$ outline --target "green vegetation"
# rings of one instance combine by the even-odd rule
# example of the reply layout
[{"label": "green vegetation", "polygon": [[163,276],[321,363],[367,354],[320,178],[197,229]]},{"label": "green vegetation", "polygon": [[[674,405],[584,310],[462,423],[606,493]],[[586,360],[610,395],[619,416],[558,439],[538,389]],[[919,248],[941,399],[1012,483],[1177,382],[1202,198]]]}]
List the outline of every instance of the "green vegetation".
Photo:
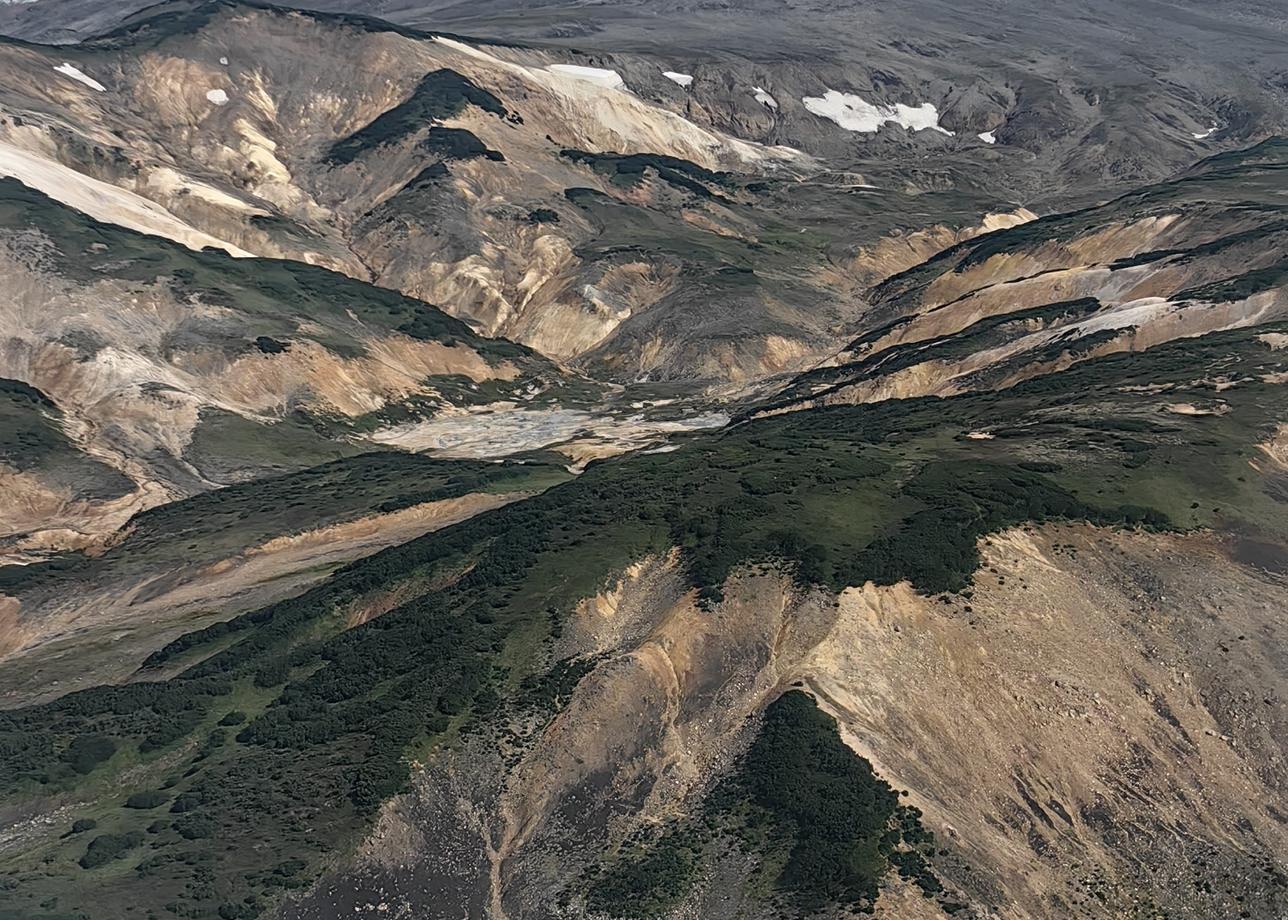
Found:
[{"label": "green vegetation", "polygon": [[[1129,192],[1107,203],[1047,217],[975,237],[950,247],[917,266],[884,280],[873,292],[874,316],[896,320],[919,291],[944,272],[961,272],[981,264],[993,256],[1039,246],[1060,246],[1083,235],[1150,217],[1185,214],[1189,221],[1204,223],[1203,241],[1186,248],[1142,252],[1114,260],[1109,267],[1118,270],[1164,258],[1187,263],[1216,255],[1215,266],[1238,258],[1237,247],[1255,243],[1251,256],[1259,260],[1283,251],[1282,237],[1288,210],[1281,202],[1284,164],[1288,161],[1288,138],[1274,137],[1246,150],[1230,151],[1212,156],[1174,179]],[[1210,300],[1239,299],[1264,288],[1283,276],[1283,265],[1251,268],[1246,274],[1180,293],[1176,297]]]},{"label": "green vegetation", "polygon": [[[1056,323],[1074,322],[1094,314],[1102,305],[1094,298],[1080,298],[982,318],[954,335],[948,335],[891,346],[868,358],[810,371],[794,380],[792,386],[776,396],[764,409],[786,406],[802,398],[820,398],[852,384],[879,378],[922,363],[961,359],[1014,340],[1017,335]],[[856,339],[847,347],[855,351],[910,321],[905,319],[891,322]]]},{"label": "green vegetation", "polygon": [[768,706],[760,731],[735,771],[708,797],[702,817],[671,828],[655,841],[632,845],[588,880],[589,906],[614,916],[641,918],[660,916],[684,898],[703,860],[719,841],[734,837],[744,849],[759,856],[757,873],[766,875],[770,890],[781,894],[781,908],[793,916],[812,913],[832,904],[869,909],[878,897],[880,881],[892,870],[912,880],[930,897],[943,890],[928,861],[934,850],[934,836],[922,827],[918,810],[901,805],[895,791],[875,774],[870,763],[850,750],[840,739],[834,719],[819,710],[809,695],[792,689]]},{"label": "green vegetation", "polygon": [[1288,280],[1288,259],[1283,259],[1269,266],[1244,272],[1229,278],[1186,290],[1176,295],[1177,300],[1194,300],[1214,303],[1235,302],[1245,299],[1259,293],[1283,286]]},{"label": "green vegetation", "polygon": [[707,836],[687,826],[670,830],[659,840],[634,847],[597,872],[588,882],[587,901],[592,910],[609,916],[644,919],[662,916],[680,902],[689,890],[708,842]]},{"label": "green vegetation", "polygon": [[169,794],[159,790],[151,790],[132,794],[126,800],[124,807],[143,810],[156,808],[169,801]]},{"label": "green vegetation", "polygon": [[34,472],[54,482],[74,488],[77,494],[88,497],[112,498],[129,492],[133,485],[118,472],[81,454],[59,427],[61,412],[42,392],[20,381],[0,377],[0,464],[25,472]]},{"label": "green vegetation", "polygon": [[142,512],[129,520],[127,537],[103,554],[90,558],[76,553],[42,564],[0,568],[0,587],[16,591],[54,584],[72,578],[118,579],[130,574],[175,566],[207,564],[228,557],[273,537],[314,529],[376,513],[390,513],[422,503],[439,501],[477,492],[536,491],[570,478],[564,469],[547,464],[434,459],[426,456],[392,451],[362,454],[277,477],[268,477],[207,492]]},{"label": "green vegetation", "polygon": [[420,145],[422,149],[444,160],[464,160],[483,158],[496,162],[503,162],[505,158],[500,152],[489,148],[475,135],[464,129],[436,126],[429,129]]},{"label": "green vegetation", "polygon": [[198,423],[183,456],[213,481],[234,482],[272,476],[322,464],[363,453],[363,448],[353,442],[337,439],[339,426],[327,420],[320,420],[302,411],[293,412],[284,418],[268,421],[249,418],[226,410],[208,407],[200,411]]},{"label": "green vegetation", "polygon": [[114,860],[123,858],[126,854],[143,843],[144,835],[136,831],[125,834],[106,834],[95,837],[89,844],[79,862],[80,866],[85,869],[94,869]]},{"label": "green vegetation", "polygon": [[730,180],[728,174],[714,172],[684,159],[671,156],[655,154],[634,154],[626,155],[611,153],[596,154],[572,149],[563,149],[561,155],[576,162],[585,164],[598,171],[613,177],[614,181],[632,185],[644,177],[646,169],[651,169],[662,179],[675,186],[705,198],[720,197],[709,187],[724,185]]},{"label": "green vegetation", "polygon": [[434,123],[458,115],[470,104],[502,118],[512,117],[498,98],[455,71],[445,68],[430,72],[423,77],[407,100],[380,115],[368,125],[351,135],[335,142],[324,159],[332,165],[343,165],[353,162],[365,151],[393,144]]},{"label": "green vegetation", "polygon": [[555,211],[551,209],[542,207],[533,209],[529,211],[526,217],[527,222],[535,224],[552,223],[557,223],[560,221],[559,214]]},{"label": "green vegetation", "polygon": [[[521,360],[534,369],[549,369],[549,365],[523,346],[479,336],[469,326],[433,306],[385,288],[377,287],[320,267],[294,261],[251,258],[237,259],[215,248],[194,252],[178,244],[95,221],[9,178],[0,178],[0,225],[38,228],[54,245],[45,255],[61,276],[83,281],[96,281],[106,277],[169,286],[180,300],[191,297],[235,311],[238,319],[226,329],[229,345],[251,350],[263,335],[282,343],[308,336],[338,354],[361,354],[363,328],[379,332],[401,332],[414,338],[470,348],[489,359]],[[208,340],[216,331],[205,329],[202,336]],[[303,332],[302,325],[322,330]]]},{"label": "green vegetation", "polygon": [[50,420],[61,415],[53,403],[40,391],[20,381],[0,377],[0,428],[6,435],[0,443],[0,460],[20,470],[33,465],[49,454],[68,449],[66,439]]},{"label": "green vegetation", "polygon": [[[727,788],[718,794],[718,800],[743,799],[752,810],[749,820],[768,822],[766,837],[774,847],[791,840],[788,856],[775,885],[794,895],[793,901],[806,912],[830,903],[857,904],[875,902],[879,884],[897,847],[910,843],[933,844],[933,839],[902,811],[896,793],[874,773],[871,764],[851,751],[838,737],[835,720],[818,710],[809,695],[791,690],[768,707],[761,731]],[[905,825],[913,841],[905,840]]]},{"label": "green vegetation", "polygon": [[60,757],[76,774],[88,774],[98,765],[110,759],[116,751],[116,743],[109,737],[96,733],[78,735],[74,738]]},{"label": "green vegetation", "polygon": [[[169,824],[145,810],[114,807],[93,812],[108,834],[146,836],[112,865],[126,869],[92,890],[75,881],[82,843],[52,838],[12,874],[24,904],[37,905],[57,886],[64,906],[89,903],[179,904],[188,912],[264,908],[289,882],[305,885],[334,854],[351,846],[380,802],[403,786],[409,751],[423,757],[472,720],[492,724],[501,708],[543,699],[556,708],[577,676],[576,666],[552,662],[549,643],[565,614],[631,560],[680,545],[693,586],[714,603],[729,572],[748,561],[780,560],[804,583],[837,586],[908,579],[927,592],[963,587],[975,569],[975,536],[1015,523],[1061,517],[1151,527],[1225,524],[1288,537],[1288,522],[1247,463],[1248,453],[1283,416],[1283,388],[1260,380],[1283,370],[1284,358],[1255,337],[1288,326],[1267,325],[1095,360],[1000,393],[835,408],[766,418],[682,441],[678,450],[591,464],[580,477],[536,496],[353,563],[303,595],[188,635],[154,654],[151,666],[188,666],[170,680],[88,689],[45,705],[0,713],[0,793],[10,800],[75,790],[95,802],[119,796],[110,781],[128,763],[134,789],[162,787],[173,796]],[[861,898],[883,859],[928,889],[935,887],[913,850],[902,811],[874,845],[870,834],[888,803],[875,780],[820,739],[827,725],[806,719],[789,699],[741,782],[742,813],[763,815],[763,827],[794,828],[775,883],[784,891]],[[641,850],[616,884],[638,890],[640,877],[683,875],[692,853],[653,858]],[[1219,394],[1231,411],[1218,417],[1164,414],[1165,404],[1216,393],[1214,379],[1239,379]],[[793,767],[788,748],[809,744],[821,773]],[[265,870],[263,852],[303,863],[287,877]],[[217,725],[235,711],[247,719],[225,730]],[[779,771],[794,773],[789,787],[766,778]],[[841,826],[863,828],[863,838],[842,836]],[[975,430],[992,431],[992,441],[965,437]]]}]

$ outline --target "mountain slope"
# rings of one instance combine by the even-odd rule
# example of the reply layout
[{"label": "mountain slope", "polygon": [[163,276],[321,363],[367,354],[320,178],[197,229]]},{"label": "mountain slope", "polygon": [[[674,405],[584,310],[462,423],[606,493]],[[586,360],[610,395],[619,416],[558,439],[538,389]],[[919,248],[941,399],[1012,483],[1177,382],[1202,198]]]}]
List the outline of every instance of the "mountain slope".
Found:
[{"label": "mountain slope", "polygon": [[[2,527],[12,551],[87,546],[111,534],[134,512],[176,497],[361,451],[349,438],[461,403],[486,401],[479,392],[516,393],[561,384],[562,372],[521,346],[481,337],[434,307],[320,268],[295,263],[233,258],[213,250],[198,252],[89,219],[11,180],[0,180],[0,254],[6,282],[0,376],[8,380],[20,429],[34,428],[29,445],[6,459],[5,474],[19,500],[6,507]],[[6,424],[6,438],[28,439]],[[101,472],[67,476],[77,466]]]},{"label": "mountain slope", "polygon": [[[715,18],[677,4],[671,15],[698,28],[729,25],[724,56],[640,45],[630,9],[596,31],[591,53],[553,43],[511,44],[412,31],[353,16],[291,13],[255,4],[166,4],[73,49],[0,44],[9,79],[0,89],[2,168],[48,190],[98,182],[78,195],[114,198],[115,219],[145,222],[171,237],[220,242],[234,251],[315,262],[440,305],[490,335],[506,336],[600,376],[739,385],[803,369],[838,345],[833,336],[866,312],[859,285],[873,281],[869,259],[903,269],[1022,204],[1043,214],[1185,168],[1203,153],[1259,140],[1285,126],[1281,95],[1268,74],[1230,76],[1230,46],[1246,32],[1233,24],[1209,45],[1210,69],[1178,76],[1154,55],[1128,59],[1118,37],[1104,45],[1087,35],[1049,53],[1028,48],[1024,30],[969,47],[942,35],[922,47],[879,35],[898,25],[854,12],[872,33],[853,49],[809,44],[831,27],[853,31],[844,11],[810,7],[790,16],[774,55],[761,45],[737,8]],[[1022,67],[983,49],[1013,40],[1034,58]],[[573,18],[613,15],[543,9],[528,26]],[[1189,44],[1194,24],[1183,16],[1174,23]],[[921,21],[957,22],[958,14],[939,11]],[[65,63],[103,90],[59,70]],[[681,86],[667,72],[695,78]]]},{"label": "mountain slope", "polygon": [[[1129,5],[1083,0],[1054,7],[1036,2],[968,5],[927,0],[887,7],[826,2],[631,2],[606,5],[498,0],[486,3],[325,0],[309,7],[378,16],[408,26],[478,35],[537,45],[576,45],[659,94],[665,93],[717,126],[761,140],[776,137],[804,149],[850,159],[873,145],[808,112],[800,100],[829,88],[883,102],[934,103],[949,129],[970,137],[990,130],[1001,145],[1047,156],[1030,188],[1076,188],[1086,195],[1093,186],[1160,179],[1191,161],[1194,151],[1248,130],[1270,132],[1282,123],[1282,90],[1275,75],[1282,70],[1284,15],[1272,5],[1241,0],[1216,7],[1187,0],[1150,0]],[[40,0],[0,10],[0,31],[35,40],[55,39],[65,14],[82,39],[114,27],[142,5],[116,4],[87,12],[81,0]],[[779,103],[775,111],[753,98],[752,85],[758,85]],[[682,87],[661,76],[661,68],[696,78]],[[651,74],[629,72],[647,60]],[[873,159],[886,158],[887,143]]]},{"label": "mountain slope", "polygon": [[[818,305],[843,295],[823,271],[817,246],[762,246],[754,237],[755,195],[726,168],[757,176],[799,173],[813,162],[798,150],[753,144],[694,123],[664,105],[563,69],[568,55],[416,34],[342,18],[310,17],[247,5],[214,3],[153,18],[75,49],[75,66],[103,91],[58,72],[67,50],[1,45],[12,79],[0,98],[8,112],[3,140],[9,172],[54,194],[83,175],[133,195],[116,219],[140,225],[138,197],[165,209],[152,231],[196,241],[223,240],[231,250],[319,263],[441,305],[488,333],[525,341],[556,359],[572,359],[600,345],[637,312],[661,313],[695,342],[663,363],[646,357],[652,349],[671,346],[675,334],[619,347],[624,380],[652,372],[689,379],[764,372],[823,342],[827,319],[784,304],[803,295]],[[696,331],[681,287],[690,277],[736,270],[737,278],[721,286],[761,319],[761,353],[727,355],[724,369],[701,350],[731,328]],[[649,154],[636,162],[588,158],[582,154]],[[767,255],[770,260],[760,278],[742,269]],[[785,358],[767,354],[775,338],[787,337]],[[347,64],[355,54],[367,63],[358,74]]]},{"label": "mountain slope", "polygon": [[831,920],[868,914],[893,920],[1280,920],[1288,910],[1288,634],[1288,294],[1283,16],[1252,0],[1202,8],[1185,0],[859,4],[823,0],[583,4],[382,0],[383,23],[343,0],[318,13],[229,0],[88,8],[76,0],[36,0],[27,13],[0,5],[0,22],[78,23],[99,33],[74,46],[0,39],[0,495],[0,743],[0,920],[474,918],[493,920]]},{"label": "mountain slope", "polygon": [[1210,157],[1170,181],[1141,189],[1097,207],[1049,217],[967,240],[869,289],[864,296],[871,305],[854,331],[860,334],[834,358],[798,378],[766,407],[768,411],[1005,387],[1091,357],[1123,350],[1142,350],[1172,339],[1251,324],[1284,314],[1288,265],[1282,259],[1286,213],[1279,199],[1288,167],[1288,143],[1277,137],[1249,149]]},{"label": "mountain slope", "polygon": [[[786,685],[804,679],[913,798],[937,843],[926,883],[933,905],[963,904],[978,916],[1000,902],[1012,916],[1111,914],[1141,896],[1194,917],[1239,898],[1252,917],[1281,910],[1282,827],[1267,816],[1281,765],[1280,636],[1268,615],[1284,589],[1276,577],[1226,563],[1214,536],[1195,533],[1212,600],[1173,608],[1165,634],[1139,639],[1143,661],[1105,660],[1101,674],[1068,677],[1086,692],[1160,694],[1165,672],[1208,683],[1203,696],[1166,694],[1154,709],[1114,709],[1125,756],[1161,756],[1163,722],[1178,722],[1190,740],[1167,748],[1182,766],[1130,774],[1157,796],[1198,795],[1207,805],[1178,816],[1170,831],[1192,841],[1197,901],[1127,867],[1151,861],[1156,835],[1117,836],[1139,801],[1133,792],[1043,778],[1059,805],[1044,805],[1052,834],[1036,829],[1035,775],[996,793],[1034,816],[995,826],[967,811],[940,770],[933,781],[898,758],[925,759],[851,695],[852,667],[876,667],[891,681],[905,665],[844,637],[866,620],[852,605],[898,606],[919,643],[971,630],[976,605],[996,644],[1026,621],[1007,599],[1017,589],[1082,644],[1092,628],[1141,629],[1139,603],[1172,591],[1166,568],[1150,565],[1162,582],[1133,583],[1113,556],[1066,564],[1062,547],[1121,545],[1129,559],[1184,551],[1179,529],[1209,526],[1267,547],[1284,542],[1276,427],[1282,417],[1282,323],[1095,360],[1001,393],[808,411],[750,423],[670,452],[593,465],[574,482],[354,564],[306,595],[177,641],[149,659],[148,668],[187,666],[167,682],[98,689],[6,715],[8,800],[19,823],[11,880],[28,911],[55,885],[66,910],[85,896],[257,913],[344,851],[417,762],[416,792],[384,810],[354,878],[340,874],[285,914],[328,917],[390,905],[544,917],[544,905],[596,897],[585,874],[613,853],[644,822],[684,829],[710,799],[703,778],[735,761],[755,730],[746,720]],[[834,889],[776,875],[775,838],[743,837],[737,794],[692,842],[694,864],[737,877],[754,916],[775,912],[756,892],[803,884],[826,904]],[[972,744],[1010,684],[979,685],[985,704],[949,742],[933,706],[904,709],[911,726],[942,744]],[[1041,529],[1036,550],[1006,528],[1032,521],[1142,522],[1163,535]],[[1079,564],[1107,580],[1099,621],[1080,618],[1056,573],[1079,579]],[[1095,745],[1065,751],[1078,776],[1127,769]],[[1234,604],[1248,623],[1209,631],[1199,610]],[[1031,705],[1011,724],[1036,746],[1050,717]],[[1008,861],[1006,846],[1053,847],[1040,869]],[[1236,706],[1249,681],[1264,681],[1267,710]],[[1222,413],[1177,413],[1172,406],[1209,399],[1218,385]],[[129,786],[98,786],[127,762],[138,765]],[[86,835],[58,836],[78,814],[100,823]],[[121,807],[128,796],[160,788],[157,807]],[[386,613],[347,631],[353,612],[376,604]],[[1183,653],[1173,643],[1190,628],[1211,636]],[[1243,775],[1239,801],[1211,791]],[[1075,837],[1054,829],[1061,808],[1079,828]],[[878,865],[921,865],[886,848]],[[975,541],[998,530],[1008,534],[996,550]],[[276,869],[251,856],[263,848],[278,855]],[[959,661],[963,681],[985,664]],[[930,604],[911,592],[953,592]],[[1240,628],[1253,644],[1239,644],[1224,629]]]}]

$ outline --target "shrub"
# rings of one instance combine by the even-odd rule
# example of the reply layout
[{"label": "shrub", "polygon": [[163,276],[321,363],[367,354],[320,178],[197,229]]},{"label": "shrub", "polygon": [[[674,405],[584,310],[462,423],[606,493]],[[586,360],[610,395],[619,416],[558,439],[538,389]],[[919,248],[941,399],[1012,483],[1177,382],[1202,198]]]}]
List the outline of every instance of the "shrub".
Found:
[{"label": "shrub", "polygon": [[116,744],[109,736],[95,733],[76,737],[71,743],[63,756],[64,761],[68,762],[77,773],[88,774],[99,764],[108,760],[116,752]]},{"label": "shrub", "polygon": [[107,834],[98,836],[91,841],[79,862],[83,869],[91,869],[123,857],[131,850],[140,845],[145,840],[142,833],[135,831],[122,834]]},{"label": "shrub", "polygon": [[170,809],[171,812],[176,814],[194,811],[204,803],[204,796],[197,792],[189,791],[180,794],[174,801]]},{"label": "shrub", "polygon": [[159,790],[151,790],[132,794],[126,800],[125,807],[132,809],[149,809],[158,807],[169,800],[169,796]]},{"label": "shrub", "polygon": [[202,814],[186,814],[172,822],[173,829],[185,839],[192,840],[212,837],[217,829],[217,825],[213,818]]}]

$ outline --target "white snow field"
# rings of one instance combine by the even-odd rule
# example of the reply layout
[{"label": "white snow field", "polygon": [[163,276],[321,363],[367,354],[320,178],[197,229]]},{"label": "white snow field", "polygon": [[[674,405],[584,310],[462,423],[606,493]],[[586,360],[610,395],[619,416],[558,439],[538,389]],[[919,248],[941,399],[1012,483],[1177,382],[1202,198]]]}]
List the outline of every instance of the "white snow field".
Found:
[{"label": "white snow field", "polygon": [[[624,84],[612,85],[603,81],[621,79],[615,71],[589,68],[600,79],[587,79],[580,65],[549,65],[530,67],[498,58],[483,49],[439,35],[433,40],[452,52],[469,58],[472,66],[483,66],[496,74],[524,81],[534,90],[557,97],[567,126],[590,136],[610,138],[609,147],[619,150],[627,146],[682,157],[707,168],[726,169],[733,160],[769,168],[785,165],[813,166],[814,160],[800,150],[780,145],[767,146],[745,141],[699,125],[680,114],[638,97]],[[576,67],[572,74],[555,67]],[[445,64],[453,59],[445,55]]]},{"label": "white snow field", "polygon": [[996,143],[995,133],[992,130],[978,134],[978,138],[985,143],[991,145]]},{"label": "white snow field", "polygon": [[229,100],[227,92],[222,89],[210,89],[205,95],[206,99],[212,103],[221,106],[226,104]]},{"label": "white snow field", "polygon": [[612,88],[619,88],[624,86],[624,82],[620,74],[613,70],[580,65],[562,64],[553,64],[546,67],[550,71]]},{"label": "white snow field", "polygon": [[86,74],[70,63],[65,62],[53,69],[57,72],[77,81],[99,92],[106,92],[106,87]]},{"label": "white snow field", "polygon": [[247,257],[252,254],[224,241],[194,229],[158,204],[133,192],[82,174],[58,162],[0,141],[0,176],[13,177],[30,187],[97,220],[112,223],[134,230],[167,238],[197,250],[207,246],[220,248],[235,256]]},{"label": "white snow field", "polygon": [[778,104],[772,95],[762,88],[755,85],[752,89],[754,97],[757,101],[766,106],[773,109],[778,109]]},{"label": "white snow field", "polygon": [[949,136],[954,134],[939,125],[939,115],[935,106],[928,102],[915,107],[899,103],[892,106],[873,105],[857,95],[828,89],[822,97],[805,97],[801,100],[809,112],[831,120],[846,130],[863,133],[875,133],[885,124],[893,122],[909,130],[933,130]]},{"label": "white snow field", "polygon": [[664,71],[663,76],[682,87],[686,88],[690,86],[694,79],[692,75],[670,71]]}]

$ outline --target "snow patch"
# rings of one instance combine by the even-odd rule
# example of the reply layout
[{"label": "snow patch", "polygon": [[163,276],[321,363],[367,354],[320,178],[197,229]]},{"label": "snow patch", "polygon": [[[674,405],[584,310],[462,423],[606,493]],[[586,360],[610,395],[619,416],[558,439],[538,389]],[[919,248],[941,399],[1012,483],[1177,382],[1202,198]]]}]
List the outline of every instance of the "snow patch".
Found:
[{"label": "snow patch", "polygon": [[615,70],[568,64],[551,64],[546,68],[552,72],[562,74],[577,79],[595,83],[599,85],[611,88],[621,88],[625,85],[623,79]]},{"label": "snow patch", "polygon": [[801,100],[809,112],[833,121],[843,128],[852,132],[875,133],[885,124],[893,122],[909,130],[933,130],[951,137],[954,133],[940,126],[938,110],[932,103],[924,103],[915,107],[899,103],[892,106],[874,105],[853,94],[828,89],[822,97],[805,97]]},{"label": "snow patch", "polygon": [[980,140],[987,144],[992,145],[996,143],[995,133],[993,131],[981,132],[977,135]]},{"label": "snow patch", "polygon": [[1192,403],[1176,403],[1167,405],[1163,408],[1172,413],[1185,416],[1219,416],[1227,414],[1231,411],[1229,405],[1224,403],[1218,403],[1211,407],[1203,406],[1197,406]]},{"label": "snow patch", "polygon": [[222,89],[211,89],[205,93],[206,99],[212,103],[219,106],[225,105],[229,100],[228,94]]},{"label": "snow patch", "polygon": [[678,114],[658,105],[649,103],[622,87],[612,87],[592,81],[572,78],[547,66],[530,67],[504,60],[471,45],[442,36],[435,36],[434,43],[480,63],[498,73],[523,80],[557,96],[566,109],[565,117],[571,126],[591,137],[614,137],[613,146],[628,145],[681,157],[709,168],[727,168],[727,160],[732,158],[772,170],[785,163],[815,166],[815,161],[802,151],[782,145],[766,146],[732,137],[700,126]]},{"label": "snow patch", "polygon": [[1162,297],[1146,297],[1124,303],[1105,310],[1085,320],[1070,324],[1060,330],[1056,334],[1062,334],[1067,330],[1081,337],[1097,332],[1144,325],[1175,309],[1176,305]]},{"label": "snow patch", "polygon": [[779,107],[777,102],[772,95],[762,88],[755,85],[752,89],[754,97],[757,101],[766,106],[775,110]]},{"label": "snow patch", "polygon": [[677,72],[668,71],[664,71],[663,76],[682,87],[686,88],[690,86],[695,78],[691,75]]},{"label": "snow patch", "polygon": [[73,79],[99,92],[106,92],[106,87],[97,81],[87,75],[69,62],[64,62],[60,65],[52,68],[57,72]]},{"label": "snow patch", "polygon": [[467,409],[446,409],[432,418],[377,430],[368,436],[371,441],[413,451],[426,451],[444,457],[491,458],[561,444],[574,439],[587,439],[613,445],[613,454],[656,442],[665,436],[699,429],[724,427],[731,419],[726,413],[714,412],[669,419],[651,419],[640,413],[625,416],[601,415],[579,409],[534,409],[517,406],[510,402],[497,402]]},{"label": "snow patch", "polygon": [[250,253],[222,240],[196,230],[184,223],[163,207],[137,194],[82,174],[71,168],[0,140],[0,176],[13,177],[30,187],[97,220],[170,239],[196,250],[209,246],[220,248],[235,256],[248,257]]},{"label": "snow patch", "polygon": [[1204,140],[1216,133],[1218,129],[1218,126],[1214,125],[1207,130],[1201,133],[1193,133],[1192,136],[1195,140]]},{"label": "snow patch", "polygon": [[223,66],[228,66],[230,60],[226,57],[219,57],[219,63]]}]

